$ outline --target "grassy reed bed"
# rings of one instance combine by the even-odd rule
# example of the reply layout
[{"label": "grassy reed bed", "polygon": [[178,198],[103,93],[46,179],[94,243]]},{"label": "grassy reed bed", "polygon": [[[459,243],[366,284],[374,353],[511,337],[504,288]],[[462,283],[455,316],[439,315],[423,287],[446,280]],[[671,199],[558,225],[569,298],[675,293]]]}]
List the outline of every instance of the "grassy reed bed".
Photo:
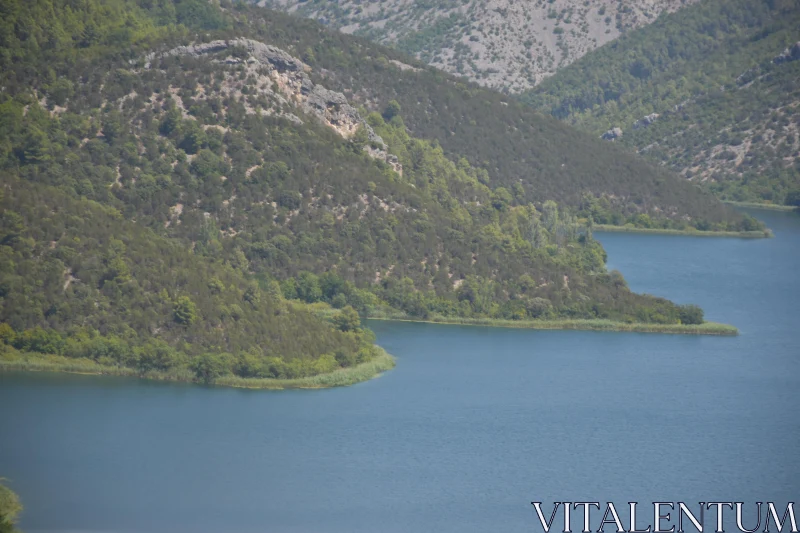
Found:
[{"label": "grassy reed bed", "polygon": [[640,228],[634,227],[599,224],[593,226],[594,231],[605,232],[620,232],[671,235],[697,236],[700,237],[725,237],[748,238],[768,238],[773,237],[772,231],[768,229],[761,231],[702,231],[694,229],[680,230],[674,229],[652,228]]},{"label": "grassy reed bed", "polygon": [[266,389],[288,389],[292,388],[313,389],[348,386],[377,377],[384,372],[394,368],[395,364],[394,358],[381,349],[381,354],[369,361],[352,367],[339,369],[333,372],[304,378],[289,379],[244,378],[232,376],[226,376],[217,380],[215,384],[225,386],[241,388]]},{"label": "grassy reed bed", "polygon": [[419,320],[407,318],[381,317],[370,317],[370,320],[378,320],[478,326],[503,327],[508,328],[554,330],[583,330],[629,332],[706,335],[738,336],[738,329],[732,325],[710,322],[698,325],[672,324],[630,323],[599,319],[568,319],[546,320],[511,320],[484,318],[467,318],[433,317],[423,320]]},{"label": "grassy reed bed", "polygon": [[[0,372],[13,370],[59,372],[100,375],[127,376],[163,381],[197,382],[195,375],[189,369],[177,369],[165,372],[153,371],[142,374],[132,368],[102,365],[88,359],[73,359],[56,355],[17,352],[0,356]],[[339,369],[333,372],[309,377],[292,379],[244,378],[233,376],[223,376],[216,380],[214,385],[242,388],[261,389],[285,389],[298,388],[313,389],[344,386],[348,386],[377,377],[382,373],[395,367],[395,361],[392,356],[381,349],[381,353],[371,360],[352,367]]]},{"label": "grassy reed bed", "polygon": [[794,206],[781,205],[765,203],[751,202],[724,201],[724,203],[738,207],[752,208],[769,210],[780,211],[789,211],[798,210],[798,208]]}]

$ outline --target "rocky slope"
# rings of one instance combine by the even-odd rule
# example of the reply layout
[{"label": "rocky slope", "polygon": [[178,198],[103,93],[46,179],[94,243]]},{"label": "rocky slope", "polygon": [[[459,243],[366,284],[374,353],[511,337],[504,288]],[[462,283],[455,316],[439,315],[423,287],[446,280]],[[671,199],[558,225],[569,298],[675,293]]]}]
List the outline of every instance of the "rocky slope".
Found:
[{"label": "rocky slope", "polygon": [[546,77],[590,51],[616,38],[631,29],[651,23],[663,12],[670,12],[697,0],[601,0],[589,2],[578,0],[451,0],[436,2],[423,2],[416,0],[386,0],[375,2],[356,0],[331,1],[277,0],[261,0],[259,4],[315,19],[345,32],[363,36],[401,49],[440,69],[462,76],[488,87],[515,92],[530,88]]},{"label": "rocky slope", "polygon": [[[216,94],[200,86],[196,99],[202,101],[208,96],[215,97],[223,96],[247,101],[247,96],[241,91],[245,85],[236,81],[243,76],[254,85],[255,95],[266,100],[270,105],[260,108],[259,112],[265,115],[275,115],[301,125],[304,121],[293,113],[281,111],[292,104],[331,128],[345,139],[350,139],[363,127],[368,144],[365,148],[368,154],[389,164],[396,171],[402,175],[402,168],[396,156],[386,152],[386,144],[354,106],[349,104],[343,93],[329,90],[320,84],[315,84],[309,77],[310,67],[281,49],[251,39],[239,38],[230,40],[216,40],[211,42],[177,47],[162,54],[151,53],[147,57],[143,69],[150,69],[152,60],[158,57],[175,57],[208,58],[211,62],[227,67],[224,84]],[[250,105],[244,105],[247,112],[251,114],[257,111]],[[221,53],[228,54],[223,61],[216,56]],[[190,116],[181,105],[186,119]]]},{"label": "rocky slope", "polygon": [[521,96],[524,100],[599,137],[632,150],[715,192],[725,200],[784,204],[800,190],[800,85],[800,4],[790,0],[751,2],[747,0],[716,0],[697,3],[627,35],[616,42],[588,54]]}]

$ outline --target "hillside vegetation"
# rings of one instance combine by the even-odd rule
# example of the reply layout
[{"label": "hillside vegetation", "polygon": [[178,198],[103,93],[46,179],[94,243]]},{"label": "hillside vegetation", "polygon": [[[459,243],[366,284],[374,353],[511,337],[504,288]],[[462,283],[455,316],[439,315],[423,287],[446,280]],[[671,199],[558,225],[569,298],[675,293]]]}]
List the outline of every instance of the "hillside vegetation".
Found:
[{"label": "hillside vegetation", "polygon": [[238,10],[247,16],[248,27],[262,40],[276,44],[301,56],[313,66],[315,74],[327,87],[347,93],[352,101],[373,110],[382,110],[393,100],[399,102],[404,122],[413,136],[439,142],[448,157],[455,160],[465,156],[472,166],[486,169],[493,185],[518,190],[525,202],[534,202],[539,208],[547,198],[572,207],[585,207],[586,194],[594,196],[616,214],[614,223],[636,222],[637,215],[646,214],[662,226],[738,230],[750,226],[740,214],[720,204],[714,197],[675,177],[607,145],[539,114],[497,93],[473,86],[412,61],[401,54],[342,34],[329,32],[312,22],[241,5]]},{"label": "hillside vegetation", "polygon": [[800,96],[800,44],[800,6],[794,1],[707,0],[660,19],[652,25],[633,32],[577,61],[523,96],[524,101],[599,137],[607,132],[619,144],[677,172],[727,200],[800,204],[800,138],[798,128]]},{"label": "hillside vegetation", "polygon": [[14,527],[19,514],[22,510],[22,506],[17,495],[5,485],[4,479],[0,478],[0,533],[13,533],[19,531]]},{"label": "hillside vegetation", "polygon": [[[404,123],[413,136],[439,143],[449,159],[456,161],[465,156],[472,166],[488,171],[492,187],[505,186],[525,203],[532,202],[540,208],[547,199],[577,208],[586,209],[588,195],[597,199],[610,214],[605,223],[635,223],[645,214],[658,226],[729,230],[750,229],[750,221],[692,185],[586,135],[539,114],[499,94],[475,87],[416,63],[397,52],[345,35],[325,30],[316,23],[244,4],[229,6],[223,14],[211,10],[195,23],[204,28],[222,27],[215,36],[232,39],[247,36],[281,48],[304,60],[311,68],[311,79],[330,89],[343,92],[353,104],[383,112],[392,100],[398,103]],[[50,62],[47,68],[30,68],[30,62],[8,61],[5,71],[8,85],[13,88],[18,77],[24,84],[47,75],[50,79],[41,81],[40,88],[51,93],[50,105],[57,105],[62,93],[55,78],[62,72],[75,71],[68,63]],[[185,1],[155,5],[145,16],[165,17],[171,11],[174,21],[192,20],[187,14],[198,17],[198,10],[185,7],[192,2]],[[131,35],[133,49],[124,49],[125,59],[137,57],[137,42],[139,60],[148,46],[144,37]],[[170,43],[187,42],[180,28],[169,35]],[[152,19],[129,27],[147,28]],[[109,46],[101,45],[89,49],[102,51]],[[50,47],[54,38],[41,38]],[[163,27],[156,27],[151,33],[164,31]],[[80,71],[88,66],[74,65]],[[27,41],[21,49],[32,46]]]},{"label": "hillside vegetation", "polygon": [[[296,381],[366,364],[382,356],[370,332],[361,327],[359,315],[520,319],[605,319],[630,323],[701,324],[702,309],[630,292],[620,273],[605,271],[605,252],[591,234],[592,218],[580,219],[577,206],[558,205],[527,179],[512,180],[506,189],[494,165],[477,166],[407,127],[419,115],[407,100],[375,104],[383,113],[359,109],[331,87],[361,79],[380,92],[403,78],[362,41],[326,32],[315,25],[242,4],[216,7],[201,0],[161,1],[95,0],[79,3],[40,0],[3,6],[15,34],[3,44],[0,147],[3,191],[0,233],[0,345],[5,361],[26,361],[30,352],[83,360],[105,367],[184,376],[189,372],[203,382],[273,378],[301,384],[341,383],[342,379]],[[621,153],[603,157],[602,143],[576,133],[575,139],[608,165],[608,179],[618,171],[652,172],[653,196],[675,199],[670,219],[651,203],[654,221],[736,227],[750,222],[692,188]],[[465,86],[431,71],[409,72],[435,99],[460,90],[498,110],[513,107],[491,93]],[[649,217],[644,207],[583,193],[577,203],[611,217]],[[514,104],[541,134],[573,135],[570,129]],[[311,66],[276,45],[294,50],[299,44]],[[704,218],[688,218],[706,202],[711,208]],[[443,116],[454,117],[450,104],[443,104]]]},{"label": "hillside vegetation", "polygon": [[411,54],[428,64],[482,85],[506,92],[517,92],[527,89],[584,54],[616,38],[630,29],[651,23],[660,13],[673,11],[694,0],[597,0],[590,2],[579,0],[454,0],[430,2],[413,0],[382,0],[377,2],[314,0],[261,0],[260,4],[317,20],[341,31],[365,37]]}]

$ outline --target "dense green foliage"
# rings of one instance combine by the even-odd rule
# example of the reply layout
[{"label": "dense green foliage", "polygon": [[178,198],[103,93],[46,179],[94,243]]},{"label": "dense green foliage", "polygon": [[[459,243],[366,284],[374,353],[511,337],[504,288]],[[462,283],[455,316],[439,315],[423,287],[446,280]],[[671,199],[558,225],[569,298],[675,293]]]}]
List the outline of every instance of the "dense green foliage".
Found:
[{"label": "dense green foliage", "polygon": [[17,531],[14,526],[18,516],[23,509],[18,496],[4,484],[4,480],[0,477],[0,533],[13,533]]},{"label": "dense green foliage", "polygon": [[[625,131],[620,143],[705,185],[726,200],[784,203],[792,191],[800,190],[800,143],[797,107],[800,97],[800,61],[774,61],[785,49],[800,40],[800,6],[793,0],[756,1],[748,0],[706,0],[661,18],[650,26],[628,34],[559,71],[523,97],[530,104],[598,136],[615,126]],[[633,127],[636,122],[656,112],[657,120],[649,126]]]},{"label": "dense green foliage", "polygon": [[[13,59],[3,74],[8,89],[0,94],[0,171],[3,179],[2,219],[0,219],[0,350],[89,359],[103,365],[149,372],[191,372],[199,382],[241,378],[303,378],[355,366],[377,357],[371,332],[362,328],[358,314],[516,319],[586,318],[674,325],[685,319],[685,309],[663,299],[631,293],[619,272],[607,273],[603,248],[591,236],[591,198],[603,204],[598,207],[634,222],[657,204],[600,201],[589,192],[574,203],[590,215],[587,221],[578,218],[575,207],[559,207],[532,179],[496,179],[505,175],[495,163],[475,164],[451,151],[459,146],[474,157],[478,145],[502,146],[504,139],[486,142],[487,131],[515,138],[496,122],[470,144],[446,146],[414,136],[405,119],[426,129],[411,99],[422,96],[419,87],[406,94],[395,91],[368,121],[397,158],[401,168],[374,157],[364,126],[348,139],[278,94],[278,82],[253,61],[227,60],[229,53],[247,60],[247,51],[235,49],[200,57],[156,55],[145,66],[144,51],[192,41],[192,31],[203,30],[205,40],[221,36],[272,36],[263,40],[292,49],[315,38],[313,78],[335,87],[343,79],[385,92],[398,79],[397,71],[376,68],[363,42],[324,32],[309,22],[282,17],[280,28],[266,12],[239,4],[225,14],[211,3],[177,2],[35,2],[6,9],[19,40],[7,39],[4,56]],[[677,216],[708,204],[707,218],[695,220],[724,229],[744,220],[667,175],[492,94],[467,87],[428,70],[413,75],[434,98],[449,99],[452,91],[475,93],[461,108],[448,101],[439,119],[463,113],[479,100],[490,113],[509,108],[529,119],[541,140],[551,134],[574,138],[588,153],[580,164],[606,170],[609,181],[618,169],[637,181],[662,184],[648,192],[685,206],[674,219],[651,213],[656,221],[679,220]],[[24,33],[67,35],[55,44],[29,49]],[[542,156],[574,164],[552,144],[534,148]],[[85,45],[78,39],[95,23],[102,37]],[[139,28],[111,40],[111,27]],[[317,63],[331,66],[321,77]]]},{"label": "dense green foliage", "polygon": [[[184,243],[157,235],[133,222],[136,213],[150,218],[148,208],[163,199],[155,195],[170,179],[171,169],[159,167],[158,182],[148,182],[153,176],[143,176],[135,199],[117,198],[109,192],[107,178],[118,171],[121,184],[128,180],[130,139],[121,115],[100,116],[96,79],[105,75],[101,69],[92,70],[95,60],[106,66],[143,54],[155,44],[165,45],[185,38],[189,28],[204,30],[223,28],[231,23],[216,6],[200,0],[145,2],[91,0],[84,2],[2,2],[1,57],[4,87],[0,115],[0,144],[4,187],[0,268],[4,349],[63,355],[136,369],[142,373],[190,368],[205,382],[224,374],[246,377],[294,378],[318,374],[367,360],[375,355],[371,333],[353,327],[347,333],[298,303],[284,303],[279,291],[259,286],[247,271],[241,252],[222,261],[223,253],[193,253]],[[32,95],[31,89],[46,99],[50,107],[69,105],[70,111],[60,118],[35,104],[28,109],[19,103]],[[78,154],[79,145],[99,133],[100,143],[88,142],[81,158]],[[115,144],[121,151],[104,151],[103,146]],[[116,89],[121,91],[127,79],[117,79]],[[219,241],[194,246],[196,252]]]},{"label": "dense green foliage", "polygon": [[0,334],[3,343],[21,351],[84,357],[103,363],[135,368],[144,372],[190,366],[203,378],[209,374],[196,365],[208,353],[221,354],[225,371],[245,377],[300,377],[338,368],[329,361],[351,363],[371,357],[371,335],[351,326],[346,332],[319,318],[301,304],[285,303],[279,293],[264,292],[229,262],[209,260],[190,252],[186,247],[123,218],[117,210],[64,193],[62,189],[7,179],[2,204],[3,213],[0,234],[0,288],[2,299]]}]

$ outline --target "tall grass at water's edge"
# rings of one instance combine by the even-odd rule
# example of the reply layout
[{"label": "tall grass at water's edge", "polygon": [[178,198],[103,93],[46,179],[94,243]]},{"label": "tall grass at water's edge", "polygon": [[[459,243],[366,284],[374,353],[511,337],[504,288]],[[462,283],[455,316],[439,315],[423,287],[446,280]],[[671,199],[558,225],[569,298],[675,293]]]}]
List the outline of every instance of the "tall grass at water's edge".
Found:
[{"label": "tall grass at water's edge", "polygon": [[[102,365],[90,359],[73,359],[61,356],[33,353],[19,353],[9,357],[0,355],[0,372],[13,370],[30,371],[44,371],[102,375],[131,376],[162,381],[197,382],[194,373],[187,369],[174,370],[165,372],[153,371],[142,374],[131,368]],[[396,366],[392,356],[381,349],[381,353],[371,360],[352,367],[338,369],[333,372],[309,377],[291,379],[243,378],[235,376],[223,376],[214,381],[214,385],[240,388],[263,389],[282,389],[301,388],[310,389],[347,386],[374,378]]]},{"label": "tall grass at water's edge", "polygon": [[629,226],[622,226],[599,224],[594,224],[593,230],[599,232],[616,232],[639,233],[670,235],[677,235],[707,237],[725,237],[748,238],[770,238],[774,236],[772,231],[768,229],[761,231],[714,231],[686,230],[655,228],[641,228]]},{"label": "tall grass at water's edge", "polygon": [[458,325],[484,326],[525,329],[560,330],[581,330],[680,334],[735,336],[739,334],[735,326],[713,322],[706,322],[698,325],[682,324],[627,323],[601,319],[568,319],[546,320],[513,320],[482,318],[465,318],[433,317],[426,319],[414,319],[406,317],[392,316],[369,316],[370,320],[396,321]]},{"label": "tall grass at water's edge", "polygon": [[800,211],[800,208],[795,206],[752,202],[724,201],[724,203],[738,207],[751,208],[778,211]]}]

